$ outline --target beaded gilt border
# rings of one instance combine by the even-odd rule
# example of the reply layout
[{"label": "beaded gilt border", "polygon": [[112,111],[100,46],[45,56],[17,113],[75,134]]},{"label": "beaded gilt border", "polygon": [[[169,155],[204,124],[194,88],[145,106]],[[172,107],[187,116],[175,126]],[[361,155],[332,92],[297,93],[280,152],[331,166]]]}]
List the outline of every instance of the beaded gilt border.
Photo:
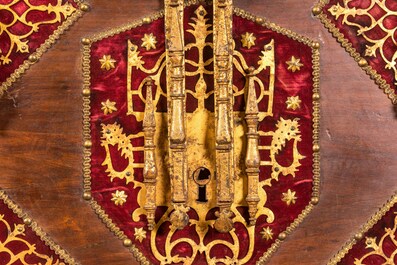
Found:
[{"label": "beaded gilt border", "polygon": [[363,238],[364,234],[372,228],[378,221],[382,219],[387,212],[397,203],[397,193],[395,193],[390,200],[379,209],[370,219],[365,225],[363,225],[359,232],[354,235],[343,247],[328,263],[327,265],[337,265],[347,254],[357,242]]},{"label": "beaded gilt border", "polygon": [[39,60],[46,51],[51,48],[51,47],[69,27],[71,27],[75,21],[83,15],[83,13],[89,11],[90,8],[88,4],[84,3],[84,0],[72,0],[78,5],[78,9],[59,26],[40,46],[33,53],[29,55],[28,59],[23,62],[4,82],[0,84],[0,98],[4,96],[8,92],[8,88],[12,86],[32,65],[39,61]]},{"label": "beaded gilt border", "polygon": [[76,262],[68,253],[57,244],[39,227],[37,223],[30,218],[27,214],[23,212],[21,208],[12,201],[4,191],[0,189],[0,198],[7,206],[11,210],[20,218],[22,219],[24,224],[32,229],[37,236],[52,250],[62,259],[67,263],[71,265],[78,265],[81,263]]},{"label": "beaded gilt border", "polygon": [[381,76],[378,72],[369,65],[366,59],[362,57],[352,45],[344,36],[334,24],[327,18],[326,14],[322,11],[325,5],[329,3],[329,0],[320,0],[313,6],[312,11],[313,15],[319,18],[321,22],[328,30],[333,36],[350,55],[357,62],[361,69],[365,71],[365,73],[371,77],[379,87],[386,94],[393,104],[397,104],[397,95],[388,83]]},{"label": "beaded gilt border", "polygon": [[[113,36],[120,33],[140,26],[144,24],[148,24],[164,16],[164,11],[161,11],[129,24],[113,29],[108,30],[103,32],[81,40],[83,57],[82,58],[83,80],[82,97],[83,95],[83,176],[83,198],[88,201],[92,208],[103,222],[123,243],[140,263],[146,265],[151,264],[146,258],[125,234],[121,229],[117,227],[97,202],[92,199],[91,192],[91,172],[90,168],[91,156],[91,148],[92,144],[90,130],[90,56],[91,44],[104,38]],[[294,229],[296,229],[303,220],[319,202],[320,170],[320,155],[319,136],[320,126],[319,122],[320,118],[320,60],[319,43],[299,34],[293,32],[267,20],[268,19],[256,16],[239,8],[234,7],[234,14],[243,18],[250,20],[299,42],[304,43],[312,48],[313,78],[313,160],[313,182],[312,197],[311,201],[293,222],[289,225],[285,231],[280,233],[278,237],[268,250],[264,254],[257,263],[259,265],[265,264],[277,250],[281,244]],[[199,0],[190,0],[185,2],[185,7],[203,2]]]}]

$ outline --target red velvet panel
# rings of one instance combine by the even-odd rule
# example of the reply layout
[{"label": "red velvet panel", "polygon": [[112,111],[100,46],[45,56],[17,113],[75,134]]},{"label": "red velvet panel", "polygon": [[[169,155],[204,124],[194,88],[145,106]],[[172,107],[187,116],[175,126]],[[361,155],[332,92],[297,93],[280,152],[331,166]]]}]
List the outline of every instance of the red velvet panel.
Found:
[{"label": "red velvet panel", "polygon": [[3,245],[0,249],[0,264],[46,264],[50,265],[54,264],[65,264],[63,259],[62,259],[48,246],[40,238],[28,225],[24,224],[23,220],[9,208],[7,204],[0,200],[0,246]]},{"label": "red velvet panel", "polygon": [[[275,131],[277,122],[281,119],[299,119],[301,139],[298,143],[299,152],[304,157],[295,177],[280,174],[279,181],[271,181],[272,185],[265,188],[267,195],[266,207],[270,208],[275,214],[275,221],[269,225],[264,217],[257,220],[254,254],[247,264],[254,264],[275,241],[278,235],[292,223],[309,203],[312,195],[313,181],[313,153],[312,149],[313,133],[312,110],[313,68],[311,47],[238,16],[233,16],[233,37],[238,51],[243,55],[249,66],[257,67],[264,46],[274,39],[275,46],[275,86],[273,115],[266,118],[259,124],[259,130],[266,132]],[[101,144],[102,124],[120,124],[125,135],[136,134],[142,131],[142,122],[138,122],[134,116],[127,115],[127,46],[128,40],[137,45],[140,53],[145,62],[144,66],[149,70],[165,51],[164,28],[164,19],[159,19],[151,23],[143,25],[92,43],[90,56],[91,98],[91,137],[92,143],[91,154],[91,188],[93,198],[105,211],[110,218],[133,242],[148,259],[155,264],[160,264],[150,251],[150,231],[142,242],[135,239],[135,228],[145,227],[147,223],[146,217],[135,223],[130,216],[138,206],[136,199],[139,191],[132,183],[126,184],[124,179],[115,178],[112,182],[102,163],[107,155]],[[194,38],[187,30],[192,28],[187,24],[192,22],[197,5],[185,8],[185,46],[193,42]],[[235,223],[235,230],[240,240],[240,252],[239,257],[243,257],[248,250],[247,233],[242,223]],[[276,157],[279,163],[286,166],[292,162],[292,142],[288,142]],[[122,171],[127,165],[125,158],[121,158],[121,151],[116,147],[111,150],[113,161],[113,166]],[[141,46],[144,34],[152,33],[157,39],[156,48],[148,51]],[[229,235],[216,232],[214,228],[209,228],[204,241],[209,242],[217,239],[221,239],[232,242]],[[249,49],[242,47],[241,36],[247,32],[253,33],[257,37],[254,48]],[[188,237],[197,243],[198,239],[193,225],[175,233],[174,238]],[[116,190],[125,192],[128,197],[122,207],[115,205],[111,199]],[[115,68],[107,71],[101,68],[100,59],[109,54],[115,61]],[[134,90],[149,75],[134,69],[132,86]],[[287,97],[298,96],[302,101],[298,110],[286,109]],[[282,199],[282,195],[290,189],[295,191],[297,199],[295,204],[287,205]],[[161,234],[156,240],[158,247],[162,246],[169,230],[169,222],[160,227]],[[292,56],[299,59],[303,65],[299,71],[293,72],[287,69]],[[105,115],[101,107],[108,99],[116,104],[117,111]],[[182,257],[191,255],[191,248],[187,245],[181,244],[172,254],[178,254]],[[214,247],[210,255],[216,257],[231,256],[227,248]],[[241,89],[244,87],[245,78],[234,68],[234,84]],[[244,96],[235,97],[234,111],[245,111]],[[193,112],[197,107],[197,99],[187,96],[187,112]],[[144,103],[136,95],[133,99],[134,110],[144,112]],[[260,233],[264,227],[270,227],[274,234],[271,240],[263,239]],[[262,166],[260,173],[260,180],[270,179],[271,167]],[[186,77],[186,88],[193,91],[198,78],[194,77]],[[166,98],[162,98],[157,105],[157,112],[167,112]],[[258,76],[267,87],[270,74],[268,68]],[[134,155],[134,163],[143,163],[143,151],[135,151]],[[206,75],[207,92],[213,90],[213,75]],[[143,182],[143,169],[134,169],[134,176],[137,181]],[[205,100],[205,107],[210,111],[214,111],[213,96]],[[193,264],[205,264],[205,253],[199,253]],[[193,49],[186,51],[186,59],[197,59],[197,52]],[[143,137],[130,140],[134,147],[143,146]],[[260,111],[265,111],[268,103],[266,95],[259,104]],[[271,138],[265,136],[260,138],[261,145],[269,145]],[[261,160],[269,161],[269,154],[261,150]],[[159,207],[156,214],[158,218],[166,211],[166,207]],[[215,219],[215,208],[207,214],[207,219]],[[208,13],[207,18],[212,18],[212,7],[205,7]],[[190,219],[195,219],[196,213],[193,208],[189,213]],[[165,76],[161,80],[161,89],[165,92]],[[205,58],[213,57],[212,51],[206,51]],[[240,209],[248,219],[246,206]],[[212,37],[208,37],[207,41],[212,41]]]},{"label": "red velvet panel", "polygon": [[[396,15],[397,7],[397,3],[393,0],[385,0],[385,9],[375,3],[371,9],[366,11],[374,1],[366,0],[352,0],[345,7],[344,0],[331,0],[323,7],[322,11],[327,17],[339,30],[352,46],[361,56],[367,60],[369,65],[379,74],[386,83],[390,85],[394,92],[394,99],[397,95],[396,79],[397,79],[396,71],[390,65],[396,65],[396,58],[397,46],[395,41],[397,24],[397,19]],[[335,9],[339,5],[341,11],[336,13],[342,13],[338,16],[332,14],[331,9]],[[366,50],[370,47],[377,47],[373,55]],[[370,29],[361,33],[359,26]],[[381,43],[379,41],[385,38],[385,45],[376,46]],[[371,29],[371,21],[378,24]],[[390,30],[391,35],[387,37],[386,30]],[[342,14],[352,12],[351,10],[355,11],[349,15]],[[382,52],[386,59],[382,58]],[[365,38],[366,35],[371,41]]]},{"label": "red velvet panel", "polygon": [[[0,32],[0,84],[4,82],[13,73],[14,73],[23,62],[28,59],[30,54],[34,53],[54,32],[73,12],[64,10],[59,13],[48,11],[51,6],[57,6],[58,0],[30,0],[31,8],[23,1],[14,1],[16,4],[10,5],[13,1],[9,0],[0,0],[0,5],[4,5],[0,10],[0,27],[5,29]],[[77,3],[73,0],[62,0],[61,5],[66,9],[65,3],[70,3],[72,7],[77,8]],[[11,34],[20,40],[21,44],[11,42]],[[28,47],[22,48],[24,42]],[[43,10],[36,10],[40,8]]]}]

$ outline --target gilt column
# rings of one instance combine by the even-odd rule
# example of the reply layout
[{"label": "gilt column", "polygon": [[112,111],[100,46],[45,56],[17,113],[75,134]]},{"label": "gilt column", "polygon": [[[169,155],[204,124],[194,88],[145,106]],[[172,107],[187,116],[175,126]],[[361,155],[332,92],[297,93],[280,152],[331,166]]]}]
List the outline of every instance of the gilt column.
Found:
[{"label": "gilt column", "polygon": [[185,80],[185,71],[184,67],[185,63],[184,51],[183,4],[183,0],[165,0],[165,24],[166,46],[167,87],[168,109],[169,148],[169,154],[172,202],[175,211],[171,214],[170,220],[174,228],[178,229],[182,229],[188,224],[189,220],[187,213],[189,209],[186,205],[187,199],[187,169],[186,146],[186,103]]},{"label": "gilt column", "polygon": [[156,199],[156,187],[157,169],[155,155],[155,147],[154,138],[156,130],[155,111],[155,107],[153,102],[152,91],[153,80],[149,77],[146,82],[146,101],[143,124],[144,140],[144,169],[143,173],[144,177],[144,181],[146,189],[146,202],[144,208],[147,212],[148,226],[149,230],[153,230],[155,223]]},{"label": "gilt column", "polygon": [[248,90],[246,99],[246,103],[245,118],[247,126],[247,131],[246,135],[247,139],[247,146],[245,163],[246,167],[246,172],[248,180],[248,193],[246,199],[247,203],[249,207],[249,213],[250,219],[249,225],[255,225],[256,219],[257,207],[260,200],[258,192],[260,165],[259,142],[258,123],[259,117],[258,119],[259,110],[258,112],[257,98],[255,88],[255,83],[253,79],[254,75],[254,68],[252,67],[248,69]]},{"label": "gilt column", "polygon": [[218,218],[215,223],[215,228],[220,232],[228,232],[233,228],[232,213],[230,209],[234,199],[234,165],[233,142],[233,89],[232,85],[233,67],[232,16],[232,0],[214,0],[213,6],[214,10],[214,70],[215,110],[216,150],[216,169],[217,191],[217,203],[220,210],[216,213]]}]

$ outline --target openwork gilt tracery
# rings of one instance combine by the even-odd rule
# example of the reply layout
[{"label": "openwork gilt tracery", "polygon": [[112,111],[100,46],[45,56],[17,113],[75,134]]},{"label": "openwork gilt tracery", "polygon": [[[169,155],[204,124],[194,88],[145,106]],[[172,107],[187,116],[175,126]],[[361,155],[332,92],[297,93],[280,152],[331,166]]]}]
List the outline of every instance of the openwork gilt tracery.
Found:
[{"label": "openwork gilt tracery", "polygon": [[[46,264],[51,265],[65,265],[65,263],[51,256],[46,255],[38,252],[35,245],[28,241],[29,240],[25,236],[25,224],[14,224],[13,228],[9,223],[4,217],[4,215],[0,215],[0,225],[5,226],[8,233],[4,241],[0,241],[0,254],[4,255],[9,257],[7,264],[24,264],[29,265],[34,264],[28,261],[33,256],[38,258]],[[14,249],[15,245],[23,246],[21,251],[15,251]],[[3,262],[7,262],[3,255]]]},{"label": "openwork gilt tracery", "polygon": [[[109,177],[124,179],[140,188],[138,199],[139,208],[134,211],[132,220],[139,220],[139,215],[145,213],[149,223],[148,228],[151,232],[151,248],[157,259],[163,264],[183,262],[190,264],[200,252],[205,251],[208,264],[220,262],[230,264],[238,259],[240,239],[233,230],[234,223],[238,222],[246,224],[250,242],[249,251],[240,262],[248,261],[253,253],[255,224],[258,217],[265,216],[270,224],[275,219],[273,212],[265,206],[267,196],[264,187],[271,186],[271,179],[277,180],[280,174],[293,174],[300,165],[299,160],[303,158],[298,152],[297,145],[299,138],[299,124],[297,120],[280,120],[276,132],[258,131],[258,125],[265,117],[273,115],[273,105],[275,70],[274,50],[275,44],[273,40],[263,47],[257,68],[248,66],[243,55],[232,48],[235,44],[230,37],[231,4],[214,1],[214,9],[220,21],[214,20],[223,26],[214,28],[215,32],[220,31],[213,43],[206,41],[213,32],[208,24],[207,11],[201,6],[197,9],[187,32],[195,37],[195,42],[183,45],[183,34],[180,28],[174,28],[178,23],[166,24],[167,34],[172,33],[167,50],[157,61],[152,69],[146,69],[137,45],[128,40],[128,72],[127,77],[128,113],[143,121],[143,133],[126,136],[118,124],[103,125],[103,145],[108,155],[103,165],[108,166]],[[187,176],[192,174],[186,163],[195,158],[186,154],[186,149],[197,155],[196,150],[188,149],[192,146],[187,141],[188,137],[201,132],[208,141],[213,141],[213,148],[206,151],[215,153],[202,161],[198,155],[197,161],[217,174],[217,181],[208,186],[207,192],[209,201],[206,205],[196,201],[197,194],[187,189],[188,185],[196,184]],[[244,127],[233,128],[234,119],[243,114],[233,111],[233,98],[246,94],[246,105],[245,118],[247,125],[247,145],[244,152],[242,145],[234,146],[233,134],[242,135],[245,131]],[[118,172],[112,168],[108,145],[115,145],[129,161],[129,165],[123,172]],[[294,140],[294,162],[287,168],[277,164],[276,156],[288,140]],[[199,242],[187,239],[172,240],[174,234],[187,225],[195,225]],[[234,243],[218,240],[205,244],[203,240],[211,227],[223,233],[229,233]],[[172,225],[161,252],[156,243],[156,232],[169,221]],[[234,256],[223,259],[216,259],[210,255],[211,249],[220,244],[232,250]],[[193,248],[193,255],[189,257],[181,257],[172,255],[173,248],[182,242],[188,243]],[[180,4],[169,2],[165,17],[173,20],[182,17]],[[231,64],[246,78],[245,87],[238,87],[231,83]],[[169,142],[169,157],[167,162],[160,160],[166,156],[155,147],[168,131]],[[186,94],[190,94],[198,100],[198,108],[193,114],[184,112]],[[134,90],[131,86],[135,71],[141,71],[150,75]],[[259,181],[259,170],[261,166],[272,166],[272,178],[265,181]],[[160,96],[168,97],[168,114],[155,112]],[[184,76],[198,76],[198,80],[194,89],[184,90]],[[135,111],[132,99],[133,94],[137,96],[146,104],[144,112]],[[246,201],[249,211],[249,220],[245,219],[237,209],[241,200]],[[215,114],[207,110],[203,102],[215,93]],[[199,54],[198,61],[185,60],[184,52],[197,48]],[[134,163],[133,152],[145,150],[145,164]],[[153,218],[156,206],[170,206],[158,221]],[[144,183],[134,180],[134,168],[144,168]],[[215,206],[220,206],[216,220],[206,220],[206,214]],[[160,80],[162,72],[167,69],[167,94],[161,89]],[[205,74],[214,74],[214,90],[210,90],[204,79]],[[145,136],[145,147],[134,147],[131,143],[132,139]],[[156,184],[164,178],[169,178],[172,189],[169,197],[166,187]],[[207,121],[207,126],[215,130],[211,133],[196,127],[198,120]],[[214,48],[214,57],[205,61],[203,52],[206,47]],[[270,161],[260,161],[259,150],[270,150]],[[260,137],[273,137],[272,145],[264,146],[259,144]],[[267,70],[269,74],[268,86],[257,76]],[[199,219],[191,219],[186,215],[190,207],[198,213]],[[268,96],[267,110],[258,110],[258,103],[264,100]],[[244,165],[234,162],[245,156],[245,171],[234,172]],[[193,72],[183,70],[186,63],[198,68]],[[248,192],[243,194],[238,187],[248,184]],[[260,89],[259,95],[254,89],[257,85]],[[198,132],[188,131],[194,127]],[[168,162],[171,168],[164,168]],[[209,68],[214,61],[214,69]],[[146,96],[142,93],[146,86]],[[155,92],[152,97],[152,85]],[[201,140],[193,138],[192,142]],[[173,204],[168,203],[169,198]]]},{"label": "openwork gilt tracery", "polygon": [[[0,23],[0,35],[5,34],[10,40],[8,50],[0,50],[0,64],[6,65],[11,63],[10,55],[14,52],[23,53],[29,53],[29,41],[26,40],[29,36],[38,31],[41,25],[52,24],[61,22],[63,18],[66,18],[72,15],[76,10],[76,8],[68,2],[64,3],[60,0],[57,0],[56,5],[49,4],[35,5],[31,4],[29,0],[14,0],[6,4],[1,4],[1,9],[11,13],[13,18],[9,23],[5,20]],[[45,12],[49,14],[53,14],[55,18],[42,21],[33,22],[28,19],[29,13],[33,13],[35,12]],[[23,2],[26,6],[26,10],[21,14],[12,7],[19,2]],[[30,29],[22,33],[13,29],[17,24],[21,24]]]},{"label": "openwork gilt tracery", "polygon": [[[281,64],[288,72],[288,60],[292,61],[291,56],[281,63],[276,64],[277,37],[269,37],[257,43],[253,33],[244,34],[246,45],[233,35],[232,19],[233,9],[231,0],[214,0],[211,6],[198,5],[187,10],[192,17],[185,16],[186,8],[181,0],[166,0],[165,4],[164,21],[165,39],[159,34],[145,33],[144,38],[127,35],[125,39],[126,68],[125,107],[111,99],[102,101],[108,108],[103,111],[105,119],[97,121],[102,127],[100,144],[104,155],[102,165],[106,174],[102,176],[117,186],[124,182],[129,188],[112,191],[112,204],[119,209],[133,200],[133,206],[129,211],[133,223],[133,235],[123,242],[128,247],[134,242],[150,248],[151,261],[160,264],[193,264],[198,261],[210,264],[246,264],[258,259],[257,242],[273,243],[272,226],[279,216],[276,210],[269,206],[268,191],[284,178],[292,180],[300,169],[303,157],[299,143],[302,139],[301,128],[305,125],[294,112],[301,107],[299,95],[291,94],[280,102],[275,86],[277,70]],[[288,189],[279,193],[279,200],[290,207],[302,196],[294,190]],[[276,103],[284,109],[292,108],[288,116],[274,107]],[[282,153],[288,153],[288,159],[282,162],[279,158]],[[102,71],[112,74],[117,71],[116,67]],[[249,58],[245,49],[256,49]],[[112,54],[113,64],[118,65],[117,57]],[[124,161],[125,167],[116,165],[120,159]],[[223,249],[227,254],[217,255],[218,249]],[[121,119],[117,118],[117,112],[124,112]],[[300,62],[297,72],[305,65]],[[133,126],[126,125],[127,119]]]},{"label": "openwork gilt tracery", "polygon": [[[395,38],[397,27],[390,27],[390,19],[397,16],[397,11],[390,8],[387,0],[371,0],[364,8],[358,8],[350,5],[357,4],[352,0],[344,0],[342,5],[336,4],[329,8],[329,12],[337,19],[342,16],[342,23],[355,28],[358,36],[361,36],[369,43],[366,45],[365,56],[371,57],[375,57],[379,54],[385,65],[385,69],[392,69],[394,73],[394,82],[397,83],[397,52],[395,48],[397,46],[397,42]],[[370,24],[360,22],[360,19],[369,19]],[[376,10],[376,12],[371,12],[372,10]]]}]

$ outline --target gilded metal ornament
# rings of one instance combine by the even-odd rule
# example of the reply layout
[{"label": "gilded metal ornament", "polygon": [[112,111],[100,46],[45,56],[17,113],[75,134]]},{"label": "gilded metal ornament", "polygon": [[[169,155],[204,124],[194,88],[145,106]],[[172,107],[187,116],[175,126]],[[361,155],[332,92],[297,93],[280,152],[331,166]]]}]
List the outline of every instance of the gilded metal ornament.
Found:
[{"label": "gilded metal ornament", "polygon": [[143,241],[146,237],[146,230],[145,232],[143,228],[135,228],[134,236],[137,241],[142,242],[142,239]]},{"label": "gilded metal ornament", "polygon": [[148,51],[152,49],[156,49],[156,45],[157,41],[155,35],[154,37],[153,33],[149,33],[151,34],[145,34],[143,38],[142,39],[142,47],[146,47],[144,48]]},{"label": "gilded metal ornament", "polygon": [[[6,12],[1,14],[8,18],[4,19],[0,22],[0,35],[4,44],[0,50],[0,72],[4,70],[5,73],[0,82],[0,97],[7,92],[7,90],[32,64],[36,63],[46,50],[50,48],[65,30],[69,28],[83,13],[82,11],[88,11],[89,6],[85,4],[81,4],[81,0],[61,1],[63,0],[51,1],[14,0],[2,2],[1,10]],[[48,38],[40,40],[41,33],[45,36],[48,34]],[[5,69],[15,69],[11,73],[7,74]],[[48,15],[42,18],[36,15],[41,13]],[[22,62],[17,62],[22,58]],[[31,17],[35,17],[32,21]],[[53,29],[49,28],[55,26]]]},{"label": "gilded metal ornament", "polygon": [[299,198],[297,197],[296,196],[296,192],[291,190],[292,189],[288,189],[287,192],[283,193],[282,194],[282,201],[284,201],[288,206],[292,204],[295,204],[297,199]]},{"label": "gilded metal ornament", "polygon": [[397,28],[394,23],[389,22],[396,20],[397,12],[393,6],[393,1],[386,0],[370,0],[366,1],[356,0],[346,0],[342,1],[328,0],[319,0],[317,4],[312,8],[312,13],[317,16],[328,30],[354,59],[358,64],[375,82],[391,100],[393,104],[397,104],[397,92],[396,88],[397,80],[397,54],[395,34]]},{"label": "gilded metal ornament", "polygon": [[[365,46],[366,48],[365,53],[365,57],[375,57],[380,54],[380,59],[384,61],[386,69],[392,69],[394,76],[394,82],[397,82],[397,51],[391,53],[387,50],[388,46],[387,42],[391,41],[395,47],[396,44],[395,35],[397,27],[390,27],[387,22],[387,19],[397,16],[397,11],[389,7],[386,1],[371,0],[366,6],[368,7],[363,8],[351,7],[347,4],[351,1],[346,1],[341,5],[338,3],[329,8],[329,12],[337,19],[341,18],[342,24],[346,24],[357,29],[357,34],[365,39],[370,44]],[[371,23],[370,25],[357,23],[350,19],[357,16],[363,16],[367,17]],[[379,7],[384,14],[385,15],[379,16],[370,12],[375,6]],[[360,66],[364,68],[368,64],[360,62]],[[372,34],[379,29],[383,34]]]},{"label": "gilded metal ornament", "polygon": [[251,66],[248,70],[248,90],[246,104],[245,118],[247,125],[248,130],[246,134],[247,140],[247,146],[245,162],[246,170],[245,169],[248,179],[248,193],[246,198],[249,208],[250,221],[249,225],[255,225],[258,204],[260,200],[259,193],[259,188],[258,186],[259,182],[260,164],[259,141],[258,124],[259,126],[259,116],[258,118],[259,111],[257,103],[257,98],[255,90],[255,83],[253,78],[255,69]]},{"label": "gilded metal ornament", "polygon": [[115,66],[116,60],[112,59],[110,55],[103,55],[103,56],[99,61],[101,64],[101,69],[109,71],[110,70],[115,68]]},{"label": "gilded metal ornament", "polygon": [[113,102],[108,99],[106,101],[101,103],[101,108],[103,112],[105,115],[113,113],[113,112],[117,111],[116,102]]},{"label": "gilded metal ornament", "polygon": [[166,48],[166,65],[167,85],[168,123],[169,136],[168,134],[169,147],[171,190],[172,195],[171,198],[175,211],[171,213],[170,219],[173,226],[178,229],[182,229],[188,224],[189,220],[187,213],[189,209],[186,205],[188,198],[188,172],[186,150],[187,152],[186,117],[186,100],[185,77],[185,64],[183,19],[184,11],[184,5],[183,0],[165,0],[165,24]]},{"label": "gilded metal ornament", "polygon": [[156,146],[154,140],[154,136],[156,132],[155,109],[154,110],[152,91],[153,80],[149,77],[146,82],[146,102],[144,118],[143,123],[143,129],[145,141],[144,148],[144,182],[146,186],[146,202],[144,208],[147,212],[148,226],[149,230],[152,230],[155,223],[156,199],[157,166],[156,165],[155,150]]},{"label": "gilded metal ornament", "polygon": [[249,49],[253,46],[255,46],[255,42],[256,38],[253,33],[250,33],[246,32],[245,34],[241,36],[241,40],[243,47],[247,47]]},{"label": "gilded metal ornament", "polygon": [[214,16],[214,32],[213,36],[214,40],[214,70],[215,112],[215,125],[216,155],[215,153],[216,164],[215,169],[217,181],[217,205],[220,211],[216,214],[218,218],[214,225],[217,230],[224,233],[229,232],[233,227],[231,208],[234,198],[234,166],[234,133],[233,110],[234,101],[233,100],[233,85],[231,81],[233,73],[233,51],[232,24],[232,0],[215,0],[213,4]]},{"label": "gilded metal ornament", "polygon": [[305,66],[301,63],[299,58],[295,58],[295,56],[292,56],[289,62],[288,60],[286,63],[288,66],[288,70],[292,71],[293,72],[300,71],[301,67]]},{"label": "gilded metal ornament", "polygon": [[[281,117],[275,112],[276,92],[276,56],[277,40],[272,38],[256,45],[253,34],[250,48],[257,47],[257,54],[249,60],[236,46],[243,45],[239,39],[233,39],[232,10],[232,0],[215,0],[211,7],[192,2],[195,11],[189,13],[194,15],[184,22],[186,7],[182,0],[166,0],[164,16],[165,46],[161,47],[162,37],[150,32],[158,41],[157,51],[164,50],[149,62],[145,40],[128,36],[125,43],[126,64],[125,107],[117,112],[126,111],[126,117],[137,125],[131,130],[123,119],[100,120],[100,149],[104,156],[101,166],[109,182],[130,185],[134,190],[135,197],[129,195],[126,199],[134,202],[134,207],[129,213],[134,224],[132,235],[127,237],[104,213],[95,198],[91,202],[92,206],[117,235],[123,240],[131,240],[132,245],[126,245],[135,254],[142,250],[139,246],[145,246],[145,251],[150,251],[149,260],[138,254],[140,262],[148,265],[149,261],[159,264],[193,264],[198,259],[207,264],[252,264],[253,259],[260,264],[269,258],[281,242],[276,238],[285,238],[312,208],[310,203],[283,233],[271,228],[276,219],[275,209],[268,207],[268,190],[285,178],[294,179],[299,172],[306,155],[302,155],[302,126],[308,126],[297,117]],[[318,144],[318,102],[313,101],[310,94],[308,103],[313,105],[313,129],[310,121],[311,144]],[[310,59],[313,63],[313,76],[318,80],[318,51],[309,39],[293,35],[310,48]],[[292,207],[301,197],[289,189],[284,197],[280,191],[279,200]],[[318,155],[313,153],[314,173],[313,196],[318,196]],[[84,65],[89,67],[90,45],[108,35],[93,37],[85,49]],[[261,242],[269,242],[268,249],[262,258],[257,257],[258,235]],[[85,138],[91,138],[89,116],[85,115]],[[87,182],[96,180],[85,164],[85,175]],[[271,129],[262,127],[268,119],[275,121]],[[289,159],[281,162],[279,157],[288,149]],[[220,249],[227,249],[228,253],[222,256],[213,254]],[[269,27],[275,31],[288,36],[285,29]],[[85,72],[85,85],[89,86],[90,72]],[[245,108],[237,110],[235,106],[238,98]],[[318,93],[318,82],[314,81],[313,93]],[[126,162],[122,169],[116,164],[120,159]],[[241,83],[235,83],[232,78],[240,75]],[[146,19],[134,26],[152,23]],[[286,97],[281,103],[283,109],[287,109]],[[85,95],[87,105],[93,92]],[[188,99],[196,103],[196,107],[189,106]],[[92,154],[88,151],[85,155],[87,162]],[[268,173],[265,177],[261,176],[265,167]],[[286,57],[280,64],[285,68]],[[184,253],[179,253],[180,249],[189,249]],[[123,31],[116,31],[109,34],[114,35]],[[136,154],[144,154],[141,160]],[[252,21],[262,21],[252,17]]]},{"label": "gilded metal ornament", "polygon": [[111,200],[115,203],[113,204],[118,205],[122,206],[126,201],[126,200],[128,197],[125,193],[124,191],[115,190],[117,191],[114,193],[112,193],[112,198]]},{"label": "gilded metal ornament", "polygon": [[[12,227],[8,221],[4,219],[4,215],[0,215],[0,222],[1,226],[5,226],[7,230],[7,236],[4,241],[0,242],[0,253],[6,254],[10,255],[8,264],[14,264],[19,263],[29,265],[33,263],[28,262],[30,254],[31,255],[38,257],[48,264],[51,265],[65,265],[65,263],[58,260],[54,260],[54,258],[50,256],[37,252],[35,245],[28,241],[25,237],[25,224],[16,224]],[[7,247],[15,244],[22,244],[27,250],[22,251],[14,253],[14,251]]]},{"label": "gilded metal ornament", "polygon": [[[12,7],[18,1],[12,1],[7,4],[2,4],[2,9],[4,9],[11,13],[14,18],[11,23],[7,24],[2,22],[1,25],[1,34],[7,35],[10,40],[10,42],[8,50],[0,51],[0,64],[6,65],[11,63],[10,54],[15,51],[19,53],[29,53],[29,41],[25,39],[27,39],[35,32],[37,32],[40,26],[46,24],[52,24],[61,21],[61,16],[68,17],[72,15],[75,12],[76,8],[69,3],[64,3],[61,1],[57,1],[56,5],[50,5],[52,4],[36,6],[32,4],[27,0],[21,1],[27,6],[27,10],[21,16],[18,11],[15,11]],[[36,11],[46,11],[54,14],[54,18],[51,20],[32,22],[27,20],[27,13],[33,13]],[[31,28],[30,31],[22,35],[20,35],[11,29],[16,23],[21,23]]]},{"label": "gilded metal ornament", "polygon": [[[31,265],[36,264],[55,265],[67,265],[65,264],[75,265],[79,264],[63,249],[48,237],[38,225],[38,224],[29,217],[6,195],[4,191],[0,189],[0,200],[1,206],[6,208],[0,208],[0,224],[2,236],[0,243],[1,264],[18,264]],[[43,252],[46,250],[39,246],[40,241],[45,244],[53,255]],[[11,210],[12,215],[7,214]]]},{"label": "gilded metal ornament", "polygon": [[[354,264],[360,265],[369,264],[395,264],[395,259],[397,252],[397,242],[395,238],[395,235],[397,231],[397,212],[395,211],[397,203],[397,194],[394,194],[391,199],[378,210],[360,229],[343,247],[328,263],[328,265],[340,265],[344,259],[354,260]],[[356,251],[351,252],[354,247]],[[377,227],[374,231],[375,225]]]},{"label": "gilded metal ornament", "polygon": [[260,233],[264,239],[269,240],[273,239],[273,232],[271,228],[269,227],[265,227],[267,228],[263,228],[263,229]]},{"label": "gilded metal ornament", "polygon": [[290,96],[292,97],[288,97],[286,102],[287,108],[288,109],[292,110],[296,110],[300,108],[301,101],[299,97],[300,96]]}]

